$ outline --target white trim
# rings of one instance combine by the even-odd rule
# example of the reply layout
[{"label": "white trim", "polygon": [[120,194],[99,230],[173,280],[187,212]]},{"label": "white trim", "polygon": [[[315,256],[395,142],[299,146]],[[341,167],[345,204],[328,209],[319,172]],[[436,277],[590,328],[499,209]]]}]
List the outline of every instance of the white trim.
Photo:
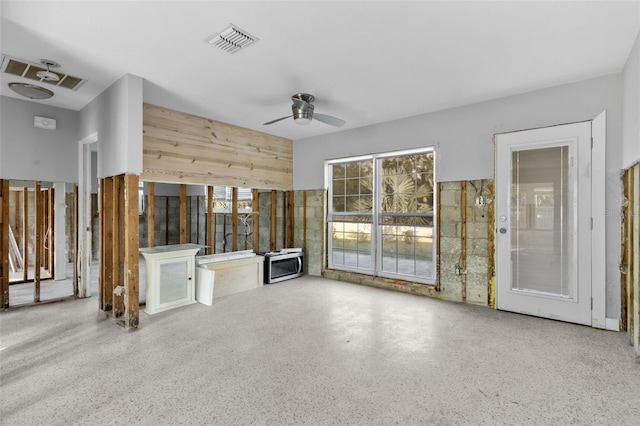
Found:
[{"label": "white trim", "polygon": [[592,172],[591,181],[591,214],[593,221],[593,228],[591,234],[591,279],[592,285],[591,296],[593,301],[592,308],[592,327],[599,328],[607,328],[606,307],[606,218],[606,162],[605,158],[606,148],[606,109],[591,122],[593,145],[591,155]]},{"label": "white trim", "polygon": [[91,183],[91,149],[90,145],[98,141],[98,134],[95,132],[80,140],[78,146],[79,152],[78,171],[79,173],[78,186],[78,263],[76,266],[79,278],[78,287],[78,297],[82,298],[91,296],[90,286],[91,272],[91,231],[90,227],[91,207],[90,199]]},{"label": "white trim", "polygon": [[620,331],[620,320],[618,319],[610,318],[606,318],[605,321],[605,327],[603,327],[607,330],[614,331]]}]

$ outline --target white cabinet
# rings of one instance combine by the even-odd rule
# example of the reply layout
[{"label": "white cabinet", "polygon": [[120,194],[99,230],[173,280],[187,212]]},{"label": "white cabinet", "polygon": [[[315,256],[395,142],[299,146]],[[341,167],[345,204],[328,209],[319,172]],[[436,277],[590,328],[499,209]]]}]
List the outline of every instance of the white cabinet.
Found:
[{"label": "white cabinet", "polygon": [[194,244],[179,244],[175,245],[159,246],[139,249],[145,259],[147,266],[146,293],[146,304],[145,311],[148,315],[190,304],[195,303],[195,254],[205,246]]}]

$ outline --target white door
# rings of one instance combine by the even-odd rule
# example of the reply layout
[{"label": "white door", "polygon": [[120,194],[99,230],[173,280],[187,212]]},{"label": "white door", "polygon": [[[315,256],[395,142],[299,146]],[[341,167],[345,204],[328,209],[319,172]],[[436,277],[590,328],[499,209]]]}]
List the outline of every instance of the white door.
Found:
[{"label": "white door", "polygon": [[496,301],[498,309],[582,324],[591,325],[591,123],[577,123],[505,134],[496,136]]}]

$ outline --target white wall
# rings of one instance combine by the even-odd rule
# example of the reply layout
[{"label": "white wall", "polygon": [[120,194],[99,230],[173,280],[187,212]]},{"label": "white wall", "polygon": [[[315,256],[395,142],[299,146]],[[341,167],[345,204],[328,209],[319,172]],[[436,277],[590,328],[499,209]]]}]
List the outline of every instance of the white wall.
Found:
[{"label": "white wall", "polygon": [[640,160],[640,33],[639,33],[623,71],[623,137],[622,160],[622,168],[627,168]]},{"label": "white wall", "polygon": [[125,173],[140,174],[142,170],[142,128],[143,82],[141,78],[128,73],[103,92],[90,103],[80,111],[80,121],[79,140],[97,132],[98,138],[98,159],[97,176],[101,178]]},{"label": "white wall", "polygon": [[[620,211],[621,193],[620,173],[622,162],[622,74],[614,74],[580,82],[470,105],[327,135],[294,141],[294,190],[324,188],[324,160],[357,155],[429,146],[435,146],[437,150],[437,181],[494,179],[494,157],[493,134],[574,122],[590,120],[607,109],[607,138],[606,157],[607,183],[606,210],[612,212]],[[620,279],[618,267],[620,248],[620,215],[612,214],[606,217],[607,284],[607,318],[618,318],[620,302]]]},{"label": "white wall", "polygon": [[[0,178],[8,179],[35,180],[58,182],[77,182],[77,165],[78,158],[77,141],[79,115],[75,111],[49,106],[42,101],[37,102],[18,99],[2,96],[0,100]],[[35,115],[57,119],[57,126],[56,130],[46,130],[33,127],[33,120]]]}]

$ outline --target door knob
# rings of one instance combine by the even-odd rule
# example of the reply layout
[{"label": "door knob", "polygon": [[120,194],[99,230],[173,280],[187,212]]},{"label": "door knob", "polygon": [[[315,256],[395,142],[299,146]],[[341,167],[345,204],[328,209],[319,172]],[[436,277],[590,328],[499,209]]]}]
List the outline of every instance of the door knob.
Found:
[{"label": "door knob", "polygon": [[501,234],[505,234],[507,231],[507,229],[505,228],[500,228],[499,231]]}]

